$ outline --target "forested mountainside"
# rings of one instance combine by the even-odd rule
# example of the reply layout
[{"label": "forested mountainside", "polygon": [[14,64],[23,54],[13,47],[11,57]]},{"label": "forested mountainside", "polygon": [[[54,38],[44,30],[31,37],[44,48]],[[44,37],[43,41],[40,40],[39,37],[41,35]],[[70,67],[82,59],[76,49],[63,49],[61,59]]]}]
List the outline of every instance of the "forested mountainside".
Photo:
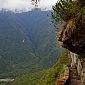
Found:
[{"label": "forested mountainside", "polygon": [[58,60],[54,65],[47,69],[41,70],[43,71],[36,72],[32,74],[28,75],[30,74],[21,75],[17,76],[14,81],[5,83],[3,82],[0,83],[0,85],[55,85],[56,79],[58,79],[60,75],[63,76],[64,74],[65,69],[64,65],[66,64],[66,66],[69,62],[68,51],[66,51],[62,53]]},{"label": "forested mountainside", "polygon": [[53,28],[52,30],[53,26],[51,24],[50,26],[51,21],[49,17],[48,18],[48,14],[50,14],[50,11],[46,11],[34,10],[32,11],[20,13],[14,13],[10,11],[1,11],[0,14],[0,77],[5,76],[16,76],[17,74],[30,73],[38,71],[41,69],[47,68],[51,66],[55,63],[58,56],[61,50],[57,47],[56,43],[56,39],[55,34]]}]

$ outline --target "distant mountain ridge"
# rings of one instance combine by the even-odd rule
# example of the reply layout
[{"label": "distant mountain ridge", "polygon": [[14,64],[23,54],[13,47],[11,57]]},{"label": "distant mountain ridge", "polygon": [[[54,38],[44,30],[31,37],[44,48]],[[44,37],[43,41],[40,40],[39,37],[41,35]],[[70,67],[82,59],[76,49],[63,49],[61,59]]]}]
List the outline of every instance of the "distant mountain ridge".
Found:
[{"label": "distant mountain ridge", "polygon": [[58,55],[59,55],[60,51],[60,50],[56,45],[56,39],[55,34],[53,28],[52,30],[53,26],[51,24],[50,26],[51,21],[49,17],[46,15],[50,14],[51,11],[46,11],[34,10],[32,11],[20,13],[14,13],[10,11],[5,12],[1,11],[0,14],[0,74],[3,75],[7,76],[10,75],[15,75],[19,74],[26,73],[34,72],[40,69],[46,68],[50,66],[54,63],[55,63]]}]

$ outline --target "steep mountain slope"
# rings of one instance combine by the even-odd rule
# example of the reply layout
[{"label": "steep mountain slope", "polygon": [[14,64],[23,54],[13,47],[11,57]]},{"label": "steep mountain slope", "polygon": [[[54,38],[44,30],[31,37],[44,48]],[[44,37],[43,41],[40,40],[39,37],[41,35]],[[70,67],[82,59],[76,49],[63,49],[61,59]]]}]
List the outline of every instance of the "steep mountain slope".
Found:
[{"label": "steep mountain slope", "polygon": [[56,41],[54,31],[55,30],[51,29],[52,27],[52,25],[50,25],[50,19],[47,15],[51,12],[50,11],[46,11],[34,10],[33,11],[21,13],[15,13],[8,11],[9,12],[1,11],[0,14],[0,62],[1,60],[0,65],[1,65],[0,68],[1,69],[0,72],[1,75],[6,75],[4,76],[10,75],[14,76],[18,74],[33,72],[37,71],[37,70],[45,68],[51,66],[54,62],[55,64],[56,59],[59,54],[60,50],[58,49],[56,45]]},{"label": "steep mountain slope", "polygon": [[[1,66],[1,69],[4,68],[4,71],[5,69],[7,73],[8,70],[8,73],[10,69],[9,68],[10,65],[11,69],[13,69],[19,66],[17,66],[18,61],[20,63],[22,62],[24,64],[23,62],[30,62],[28,63],[33,64],[29,61],[34,60],[36,59],[34,58],[36,57],[32,56],[31,51],[33,54],[32,44],[31,44],[32,42],[28,39],[30,38],[26,36],[26,33],[20,28],[23,28],[21,25],[9,18],[9,13],[1,13],[0,16],[0,20],[1,18],[0,23],[0,48],[1,62],[3,58],[4,62],[4,66],[5,66],[7,67],[6,68]],[[23,39],[27,39],[26,40],[23,44]],[[2,70],[0,70],[0,71],[5,72]],[[6,66],[7,64],[9,66]],[[28,56],[29,54],[29,58]]]},{"label": "steep mountain slope", "polygon": [[[65,51],[59,58],[57,62],[51,67],[48,69],[43,70],[32,74],[30,75],[28,74],[17,76],[14,81],[7,83],[7,85],[55,85],[56,80],[59,80],[57,79],[61,76],[59,75],[63,76],[65,71],[65,65],[64,67],[65,63],[67,65],[69,61],[68,52],[69,51]],[[0,84],[0,85],[4,84],[2,83]],[[6,85],[5,82],[4,85]]]}]

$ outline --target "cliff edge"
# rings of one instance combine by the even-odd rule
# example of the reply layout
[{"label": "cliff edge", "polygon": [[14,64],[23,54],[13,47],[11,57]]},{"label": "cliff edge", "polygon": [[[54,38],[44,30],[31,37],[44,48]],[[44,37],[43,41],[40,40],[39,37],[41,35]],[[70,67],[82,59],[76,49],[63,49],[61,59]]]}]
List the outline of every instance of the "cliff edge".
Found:
[{"label": "cliff edge", "polygon": [[[71,83],[65,84],[67,85],[85,85],[85,8],[84,4],[85,6],[85,1],[81,1],[83,2],[83,6],[79,6],[82,7],[77,11],[79,11],[76,15],[75,13],[75,17],[68,18],[70,19],[64,22],[63,23],[61,27],[61,29],[59,33],[58,34],[58,41],[59,41],[61,46],[69,50],[70,54],[71,62],[71,64],[69,68],[69,78],[66,80]],[[62,84],[62,85],[66,85],[64,84],[66,83]]]}]

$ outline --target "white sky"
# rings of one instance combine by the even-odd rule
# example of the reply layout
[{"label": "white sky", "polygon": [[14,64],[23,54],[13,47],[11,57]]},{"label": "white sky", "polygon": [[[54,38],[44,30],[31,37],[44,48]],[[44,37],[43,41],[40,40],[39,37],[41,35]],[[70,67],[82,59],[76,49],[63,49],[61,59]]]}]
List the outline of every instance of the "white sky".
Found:
[{"label": "white sky", "polygon": [[[20,10],[25,9],[30,10],[35,7],[33,6],[31,0],[0,0],[0,9],[4,8],[13,10],[16,9]],[[40,0],[39,7],[39,8],[49,10],[52,8],[52,4],[53,5],[58,1],[56,0]]]}]

